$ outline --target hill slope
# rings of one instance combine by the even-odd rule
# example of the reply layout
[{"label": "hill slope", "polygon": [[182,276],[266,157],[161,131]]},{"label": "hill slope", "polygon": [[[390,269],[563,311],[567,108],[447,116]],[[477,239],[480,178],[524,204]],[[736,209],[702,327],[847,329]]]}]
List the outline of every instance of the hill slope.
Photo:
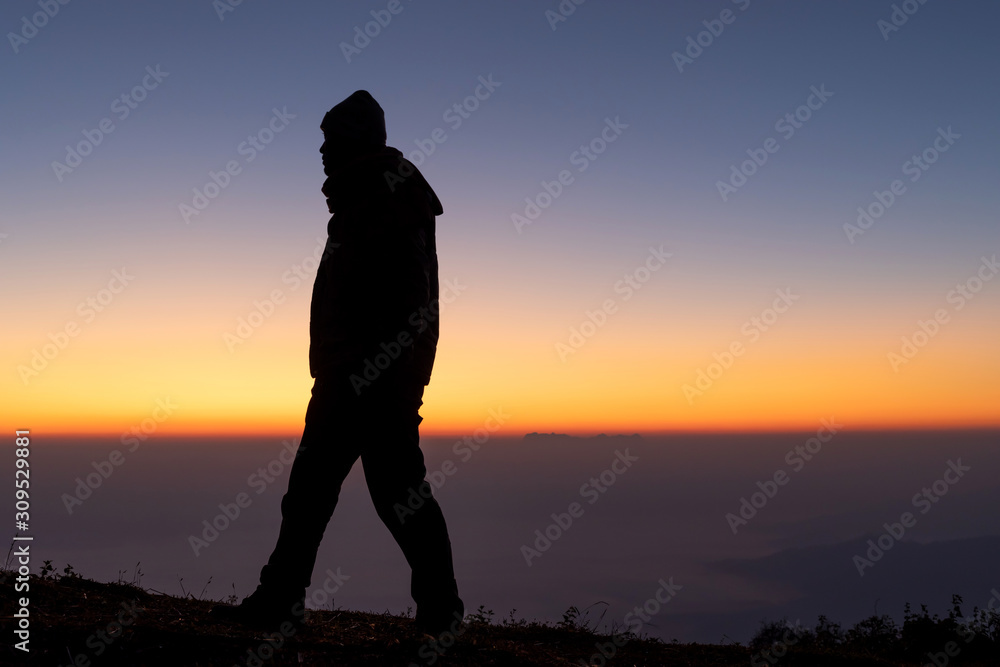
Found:
[{"label": "hill slope", "polygon": [[[311,611],[305,629],[283,636],[219,623],[207,614],[215,602],[157,594],[125,583],[101,583],[77,576],[45,577],[30,576],[30,665],[128,665],[137,667],[159,665],[200,667],[237,665],[251,667],[290,665],[469,665],[673,665],[725,667],[751,665],[751,651],[747,647],[668,643],[635,637],[616,646],[610,638],[567,623],[561,627],[512,619],[499,624],[489,623],[487,614],[476,615],[456,637],[443,636],[439,642],[412,629],[412,619],[398,616],[347,611]],[[14,648],[12,620],[17,607],[12,575],[8,571],[2,588],[3,636],[0,658],[2,664],[27,664],[24,653]],[[792,651],[780,659],[780,666],[855,666],[898,665],[903,663],[822,653]],[[607,661],[601,650],[613,657]]]}]

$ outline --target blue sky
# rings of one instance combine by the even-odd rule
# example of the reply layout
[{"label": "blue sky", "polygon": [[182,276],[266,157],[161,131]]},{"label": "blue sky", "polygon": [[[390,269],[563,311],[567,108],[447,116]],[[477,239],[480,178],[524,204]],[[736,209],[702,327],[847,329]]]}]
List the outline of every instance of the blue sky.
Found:
[{"label": "blue sky", "polygon": [[[420,166],[445,205],[438,238],[442,270],[476,286],[465,301],[478,318],[489,312],[545,324],[544,337],[557,337],[626,270],[661,243],[674,252],[673,274],[627,315],[648,339],[672,327],[672,312],[723,328],[709,338],[721,341],[774,290],[794,283],[834,320],[891,318],[893,325],[878,336],[884,348],[998,246],[997,43],[992,33],[1000,8],[988,1],[903,3],[914,12],[892,33],[878,27],[893,16],[894,2],[729,2],[585,2],[554,25],[545,13],[559,10],[559,2],[401,2],[389,13],[390,3],[244,2],[221,15],[213,3],[70,2],[26,41],[7,37],[0,56],[4,207],[0,216],[5,300],[23,313],[23,326],[44,336],[79,299],[73,286],[94,283],[123,262],[141,267],[164,312],[223,310],[232,318],[291,264],[309,253],[325,230],[319,122],[330,107],[361,87],[372,92],[386,111],[389,143],[409,153],[441,127],[447,137]],[[961,138],[868,230],[849,244],[843,227],[902,175],[902,165],[948,128]],[[511,220],[571,163],[572,154],[599,136],[609,118],[626,128],[532,224],[518,232]],[[178,210],[232,159],[242,169],[201,214],[186,223]],[[780,149],[723,202],[717,184],[771,137]],[[109,117],[116,126],[78,167],[59,180],[51,166]],[[238,147],[267,126],[276,108],[295,117],[250,164]],[[774,124],[821,87],[833,94],[788,138]],[[112,105],[147,77],[147,66],[168,73],[125,118],[116,118]],[[0,9],[4,33],[18,33],[41,9],[39,3],[16,0]],[[473,95],[482,77],[499,83],[454,130],[444,114]],[[374,20],[373,14],[392,17],[348,63],[343,46]],[[679,72],[674,54],[687,49],[689,37],[707,46]],[[303,302],[287,324],[302,327]],[[850,336],[869,335],[855,321]]]}]

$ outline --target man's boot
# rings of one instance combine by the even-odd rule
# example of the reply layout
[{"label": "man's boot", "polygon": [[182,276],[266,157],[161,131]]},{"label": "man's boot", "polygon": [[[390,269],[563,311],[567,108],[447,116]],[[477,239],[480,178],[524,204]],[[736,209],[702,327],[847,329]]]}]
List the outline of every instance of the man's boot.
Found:
[{"label": "man's boot", "polygon": [[305,625],[306,616],[305,603],[305,591],[301,590],[293,593],[279,592],[259,585],[255,591],[238,605],[217,605],[210,611],[210,616],[219,620],[232,622],[263,629],[279,630],[284,623],[289,622],[294,632]]}]

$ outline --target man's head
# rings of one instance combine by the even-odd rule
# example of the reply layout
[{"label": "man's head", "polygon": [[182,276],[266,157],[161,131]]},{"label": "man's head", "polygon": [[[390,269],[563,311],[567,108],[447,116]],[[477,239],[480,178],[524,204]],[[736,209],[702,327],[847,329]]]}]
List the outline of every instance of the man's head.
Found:
[{"label": "man's head", "polygon": [[386,134],[384,112],[376,100],[366,90],[358,90],[330,110],[325,116],[321,124],[321,129],[324,134],[324,142],[320,149],[326,166],[329,159],[336,159],[379,150],[386,145]]}]

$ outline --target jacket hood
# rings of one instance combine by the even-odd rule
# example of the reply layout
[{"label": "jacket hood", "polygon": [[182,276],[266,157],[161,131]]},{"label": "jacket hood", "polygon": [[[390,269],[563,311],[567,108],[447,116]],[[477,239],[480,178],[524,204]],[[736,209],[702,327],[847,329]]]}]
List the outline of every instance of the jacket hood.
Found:
[{"label": "jacket hood", "polygon": [[346,152],[355,154],[359,150],[385,147],[387,136],[383,109],[368,91],[358,90],[328,111],[321,124],[325,139],[325,145],[334,153]]}]

